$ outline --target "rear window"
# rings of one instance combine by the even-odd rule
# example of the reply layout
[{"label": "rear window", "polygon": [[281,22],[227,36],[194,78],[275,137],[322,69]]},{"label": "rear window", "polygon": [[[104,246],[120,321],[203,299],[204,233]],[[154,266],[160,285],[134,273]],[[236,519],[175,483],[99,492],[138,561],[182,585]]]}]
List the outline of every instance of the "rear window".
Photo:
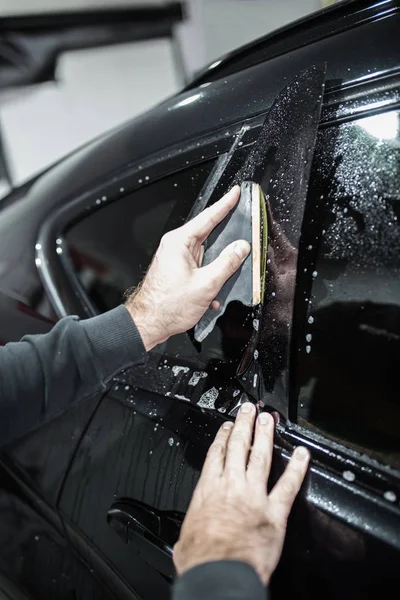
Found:
[{"label": "rear window", "polygon": [[400,395],[399,388],[400,354],[400,111],[391,111],[327,129],[320,133],[314,162],[300,270],[305,283],[299,285],[297,301],[298,316],[303,315],[303,325],[297,333],[298,347],[296,366],[298,401],[298,422],[389,464],[400,467]]}]

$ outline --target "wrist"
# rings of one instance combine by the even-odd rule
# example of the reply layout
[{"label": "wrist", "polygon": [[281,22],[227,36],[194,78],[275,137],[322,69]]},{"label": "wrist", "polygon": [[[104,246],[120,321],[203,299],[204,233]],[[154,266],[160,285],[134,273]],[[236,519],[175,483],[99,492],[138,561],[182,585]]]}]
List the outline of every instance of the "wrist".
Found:
[{"label": "wrist", "polygon": [[168,339],[160,336],[160,330],[156,325],[155,321],[147,310],[143,307],[139,301],[138,302],[135,297],[128,300],[125,305],[140,334],[143,344],[147,352],[151,350],[156,346]]}]

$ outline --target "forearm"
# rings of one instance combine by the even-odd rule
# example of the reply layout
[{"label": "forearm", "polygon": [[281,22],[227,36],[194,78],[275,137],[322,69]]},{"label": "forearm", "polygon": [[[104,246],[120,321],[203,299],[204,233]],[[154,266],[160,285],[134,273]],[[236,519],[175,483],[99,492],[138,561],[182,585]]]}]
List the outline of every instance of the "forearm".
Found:
[{"label": "forearm", "polygon": [[267,591],[256,572],[249,564],[237,561],[217,561],[199,565],[191,569],[178,578],[174,586],[173,595],[173,600],[267,600]]},{"label": "forearm", "polygon": [[119,371],[145,359],[146,353],[138,331],[125,307],[121,306],[116,309],[98,317],[80,322],[76,317],[69,317],[59,322],[48,335],[26,336],[21,342],[9,344],[0,348],[0,406],[2,418],[0,420],[0,444],[3,445],[35,428],[45,421],[53,417],[70,406],[106,389],[108,383]]}]

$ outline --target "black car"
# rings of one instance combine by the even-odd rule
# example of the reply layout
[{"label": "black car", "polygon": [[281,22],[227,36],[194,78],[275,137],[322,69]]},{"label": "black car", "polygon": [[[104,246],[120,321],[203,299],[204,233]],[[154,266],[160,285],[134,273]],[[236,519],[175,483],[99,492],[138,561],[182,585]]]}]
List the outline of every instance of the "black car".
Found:
[{"label": "black car", "polygon": [[271,232],[265,303],[262,315],[233,302],[207,339],[199,345],[190,331],[153,350],[146,366],[121,373],[106,394],[92,397],[3,450],[1,458],[0,522],[1,588],[10,598],[107,599],[168,599],[173,576],[172,549],[212,438],[224,419],[233,418],[244,397],[250,397],[263,410],[274,412],[278,420],[271,484],[279,476],[295,445],[303,444],[312,451],[310,472],[290,519],[283,557],[271,583],[272,597],[373,599],[380,594],[397,597],[400,580],[400,406],[397,376],[400,372],[400,7],[398,0],[354,1],[319,12],[229,55],[199,75],[181,94],[92,142],[0,202],[0,343],[49,330],[54,320],[74,313],[86,318],[118,305],[125,289],[140,282],[163,233],[179,225],[245,175],[262,183],[269,200]]}]

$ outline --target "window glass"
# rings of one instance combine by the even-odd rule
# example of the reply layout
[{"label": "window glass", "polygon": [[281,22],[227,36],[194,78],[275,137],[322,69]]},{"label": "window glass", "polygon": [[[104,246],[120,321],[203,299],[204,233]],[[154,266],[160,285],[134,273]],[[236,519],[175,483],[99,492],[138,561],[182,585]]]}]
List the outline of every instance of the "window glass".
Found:
[{"label": "window glass", "polygon": [[71,228],[66,235],[70,257],[81,283],[97,309],[102,313],[119,305],[126,289],[136,286],[142,279],[164,233],[183,224],[214,165],[214,161],[208,161],[162,179],[109,204],[104,206]]},{"label": "window glass", "polygon": [[[126,289],[137,285],[142,279],[164,233],[183,224],[211,172],[215,162],[209,161],[169,176],[145,187],[119,200],[104,206],[71,228],[66,235],[70,258],[82,284],[92,301],[101,312],[113,308],[119,304]],[[155,393],[174,396],[177,400],[197,402],[200,407],[214,408],[226,413],[227,406],[235,408],[239,401],[239,392],[235,377],[239,359],[246,348],[253,331],[253,311],[238,302],[230,304],[212,332],[201,345],[194,341],[193,331],[175,336],[149,353],[149,358],[146,365],[130,369],[118,377],[117,388],[123,383],[126,390],[134,386]]]},{"label": "window glass", "polygon": [[400,467],[400,398],[398,378],[400,367],[400,112],[392,111],[320,131],[305,222],[299,282],[296,303],[298,316],[302,313],[302,325],[297,333],[298,346],[297,359],[298,422],[387,463]]}]

